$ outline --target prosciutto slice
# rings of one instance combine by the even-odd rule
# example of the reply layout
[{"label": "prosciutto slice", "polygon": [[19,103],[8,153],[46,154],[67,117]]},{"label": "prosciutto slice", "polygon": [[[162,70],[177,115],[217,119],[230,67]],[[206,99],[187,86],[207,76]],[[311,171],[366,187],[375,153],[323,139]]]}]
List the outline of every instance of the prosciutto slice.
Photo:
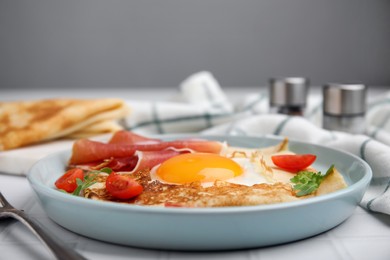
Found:
[{"label": "prosciutto slice", "polygon": [[170,158],[180,154],[185,153],[192,152],[189,150],[184,150],[168,149],[161,151],[147,151],[149,152],[137,151],[132,157],[114,158],[106,159],[101,163],[93,165],[82,165],[84,169],[93,170],[99,170],[106,167],[110,168],[116,172],[128,172],[132,173],[141,170],[147,169],[151,169],[155,166],[161,163]]},{"label": "prosciutto slice", "polygon": [[112,158],[119,158],[132,157],[138,151],[161,151],[168,148],[183,149],[189,149],[197,152],[216,153],[220,153],[223,146],[221,142],[202,140],[179,140],[163,142],[149,143],[122,144],[114,143],[105,143],[84,139],[80,139],[75,142],[73,146],[72,155],[68,164],[78,165],[76,164],[86,164],[92,162],[97,162]]},{"label": "prosciutto slice", "polygon": [[109,142],[111,144],[145,144],[158,143],[162,141],[158,139],[154,139],[135,134],[135,133],[128,131],[123,130],[116,132],[112,137]]},{"label": "prosciutto slice", "polygon": [[114,171],[116,172],[121,171],[127,171],[125,172],[133,171],[135,168],[139,160],[138,156],[134,155],[130,157],[118,158],[112,158],[104,160],[103,163],[101,163],[93,167],[90,167],[89,170],[91,169],[95,170],[99,170],[106,167],[110,168]]},{"label": "prosciutto slice", "polygon": [[172,149],[166,149],[168,150],[158,151],[147,151],[149,152],[141,151],[137,151],[135,156],[139,157],[138,158],[138,162],[135,166],[131,171],[131,172],[135,172],[141,170],[147,169],[151,169],[155,166],[161,163],[170,158],[178,155],[182,153],[188,152],[190,151],[182,150],[181,151]]}]

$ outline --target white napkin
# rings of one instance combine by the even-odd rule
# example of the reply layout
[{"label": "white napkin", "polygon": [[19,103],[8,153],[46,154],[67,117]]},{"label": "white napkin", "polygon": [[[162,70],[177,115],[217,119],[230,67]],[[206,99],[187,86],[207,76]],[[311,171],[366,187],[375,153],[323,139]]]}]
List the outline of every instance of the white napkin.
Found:
[{"label": "white napkin", "polygon": [[[316,144],[322,144],[350,152],[366,160],[371,167],[374,175],[372,182],[362,201],[361,205],[368,210],[390,214],[390,92],[369,104],[366,120],[368,126],[366,135],[352,135],[347,133],[327,131],[321,128],[321,96],[310,96],[306,117],[290,117],[282,115],[268,115],[268,91],[247,95],[237,104],[233,104],[229,100],[212,74],[208,72],[200,72],[185,79],[180,86],[178,95],[172,101],[162,101],[156,102],[127,100],[128,104],[133,108],[133,113],[121,123],[129,130],[143,134],[184,133],[192,133],[234,135],[279,135]],[[71,141],[57,141],[57,142],[18,149],[0,153],[0,172],[15,174],[25,174],[31,165],[40,158],[55,151],[66,148],[70,148]],[[24,160],[27,156],[30,160]]]},{"label": "white napkin", "polygon": [[180,91],[173,101],[159,101],[155,102],[143,101],[129,101],[127,102],[132,109],[132,114],[121,122],[125,127],[134,131],[145,134],[181,133],[196,132],[231,120],[235,115],[234,106],[229,100],[212,74],[208,72],[199,72],[186,79],[180,86]]}]

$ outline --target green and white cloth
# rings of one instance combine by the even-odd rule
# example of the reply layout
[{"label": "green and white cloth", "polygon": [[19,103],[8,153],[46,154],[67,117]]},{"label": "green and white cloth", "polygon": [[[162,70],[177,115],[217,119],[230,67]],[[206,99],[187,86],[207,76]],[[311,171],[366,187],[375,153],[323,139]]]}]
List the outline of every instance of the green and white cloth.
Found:
[{"label": "green and white cloth", "polygon": [[201,72],[191,76],[180,85],[180,92],[174,101],[157,102],[139,101],[127,101],[134,109],[132,115],[124,120],[123,124],[130,130],[144,134],[190,133],[259,136],[278,135],[301,141],[328,146],[349,152],[362,158],[371,166],[373,173],[373,179],[360,205],[370,211],[390,214],[390,92],[380,98],[369,103],[366,117],[367,131],[365,135],[354,135],[341,132],[325,130],[321,128],[322,105],[320,96],[309,97],[307,112],[305,117],[293,117],[282,115],[274,115],[268,114],[268,101],[267,92],[251,94],[243,98],[241,102],[237,104],[231,103],[212,74],[208,72]]}]

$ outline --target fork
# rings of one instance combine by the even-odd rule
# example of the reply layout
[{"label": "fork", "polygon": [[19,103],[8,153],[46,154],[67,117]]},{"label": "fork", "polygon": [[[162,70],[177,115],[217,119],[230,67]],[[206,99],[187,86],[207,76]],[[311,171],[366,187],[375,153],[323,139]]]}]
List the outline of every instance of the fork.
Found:
[{"label": "fork", "polygon": [[52,253],[58,260],[78,260],[87,259],[72,249],[66,246],[57,239],[50,235],[44,229],[37,221],[32,218],[28,217],[23,211],[18,210],[11,205],[4,197],[0,191],[0,219],[13,218],[19,221],[29,228],[41,241]]}]

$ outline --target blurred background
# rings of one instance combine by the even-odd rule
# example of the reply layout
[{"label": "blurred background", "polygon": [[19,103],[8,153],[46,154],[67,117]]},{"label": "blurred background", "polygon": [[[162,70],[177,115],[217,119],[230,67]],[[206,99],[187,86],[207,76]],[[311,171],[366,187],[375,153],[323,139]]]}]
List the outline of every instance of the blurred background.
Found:
[{"label": "blurred background", "polygon": [[1,89],[53,88],[164,87],[176,86],[189,75],[202,70],[207,70],[213,73],[222,86],[265,86],[271,76],[308,76],[314,86],[328,82],[359,81],[371,86],[390,86],[390,1],[386,0],[193,0],[70,0],[63,1],[51,0],[0,0],[0,85]]}]

